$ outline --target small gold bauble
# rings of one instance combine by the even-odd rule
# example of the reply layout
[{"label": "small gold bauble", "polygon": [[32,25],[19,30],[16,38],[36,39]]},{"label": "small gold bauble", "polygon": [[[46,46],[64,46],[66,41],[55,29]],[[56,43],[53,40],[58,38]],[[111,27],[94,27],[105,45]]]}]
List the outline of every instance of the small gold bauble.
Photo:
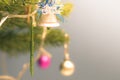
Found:
[{"label": "small gold bauble", "polygon": [[69,76],[73,74],[75,69],[75,67],[73,63],[73,62],[70,61],[70,60],[66,60],[61,64],[60,69],[61,74],[65,76]]}]

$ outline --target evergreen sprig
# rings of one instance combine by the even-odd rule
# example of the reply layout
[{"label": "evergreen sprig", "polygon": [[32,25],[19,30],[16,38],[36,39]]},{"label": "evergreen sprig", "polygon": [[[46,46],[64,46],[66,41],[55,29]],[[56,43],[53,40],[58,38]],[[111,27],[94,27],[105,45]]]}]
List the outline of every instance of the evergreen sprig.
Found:
[{"label": "evergreen sprig", "polygon": [[[29,51],[30,41],[30,27],[27,23],[27,19],[15,18],[10,18],[8,19],[7,19],[0,29],[0,50],[2,51],[9,52],[10,55],[15,55],[17,51],[18,52],[24,52]],[[27,12],[26,8],[28,5],[32,5],[32,12],[35,8],[34,7],[39,0],[0,0],[0,19],[1,21],[2,17],[7,16],[9,14],[21,14],[19,15],[23,14],[27,14]],[[64,34],[63,30],[59,29],[48,29],[47,32],[47,36],[45,40],[45,46],[59,46],[63,45],[65,40],[64,38]],[[41,42],[41,40],[42,28],[40,27],[41,28],[37,27],[34,27],[35,48],[36,50],[39,46]],[[71,11],[72,7],[72,4],[68,3],[70,4],[65,4],[65,6],[63,8],[62,16],[68,16]]]},{"label": "evergreen sprig", "polygon": [[[16,55],[17,53],[19,54],[21,52],[29,52],[30,40],[30,27],[26,27],[22,28],[18,27],[14,27],[14,29],[12,28],[13,29],[9,28],[6,27],[0,30],[0,50],[6,52],[11,55]],[[64,30],[58,29],[48,29],[47,31],[47,35],[45,41],[45,46],[52,46],[54,47],[63,45],[65,40],[64,35],[66,33],[62,31]],[[43,30],[42,27],[34,27],[34,34],[35,46],[35,50],[38,49],[41,43],[41,35]]]}]

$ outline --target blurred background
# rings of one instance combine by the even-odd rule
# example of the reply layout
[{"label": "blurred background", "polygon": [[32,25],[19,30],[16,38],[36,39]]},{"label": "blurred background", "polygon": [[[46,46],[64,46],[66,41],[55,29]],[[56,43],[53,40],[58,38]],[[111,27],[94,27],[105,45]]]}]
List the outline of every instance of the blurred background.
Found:
[{"label": "blurred background", "polygon": [[[74,9],[70,17],[66,18],[66,22],[60,26],[63,29],[70,35],[71,39],[69,47],[69,51],[71,59],[74,63],[76,68],[75,67],[75,72],[72,76],[68,77],[65,77],[60,74],[59,67],[64,57],[63,47],[57,47],[53,48],[49,47],[45,48],[53,55],[52,58],[52,63],[49,69],[45,70],[40,69],[37,65],[37,62],[35,65],[35,72],[33,77],[30,76],[29,69],[27,71],[24,75],[21,80],[120,80],[120,1],[118,0],[77,0],[73,1],[74,0],[69,0],[67,1],[71,1],[74,3]],[[18,73],[22,68],[22,65],[27,62],[29,62],[29,54],[25,54],[19,55],[16,57],[7,55],[6,53],[1,51],[0,54],[0,75],[5,75],[3,74],[14,76],[16,77]]]}]

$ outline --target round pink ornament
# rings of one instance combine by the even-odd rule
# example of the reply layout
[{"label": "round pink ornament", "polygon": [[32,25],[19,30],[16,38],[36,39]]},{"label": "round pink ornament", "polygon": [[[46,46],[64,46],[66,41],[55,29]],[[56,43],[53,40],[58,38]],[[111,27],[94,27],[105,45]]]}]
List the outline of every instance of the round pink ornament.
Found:
[{"label": "round pink ornament", "polygon": [[41,69],[46,69],[50,66],[51,62],[51,58],[49,56],[45,55],[41,55],[39,59],[38,58],[38,63],[39,67],[43,68]]}]

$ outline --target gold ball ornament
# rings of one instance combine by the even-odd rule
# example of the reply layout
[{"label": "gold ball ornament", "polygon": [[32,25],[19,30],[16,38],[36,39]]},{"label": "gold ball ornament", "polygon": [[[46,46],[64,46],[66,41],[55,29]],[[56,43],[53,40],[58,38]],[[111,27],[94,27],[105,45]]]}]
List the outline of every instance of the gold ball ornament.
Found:
[{"label": "gold ball ornament", "polygon": [[75,67],[73,63],[73,62],[70,61],[70,60],[66,60],[61,64],[60,69],[61,74],[65,76],[69,76],[73,74],[75,69]]}]

